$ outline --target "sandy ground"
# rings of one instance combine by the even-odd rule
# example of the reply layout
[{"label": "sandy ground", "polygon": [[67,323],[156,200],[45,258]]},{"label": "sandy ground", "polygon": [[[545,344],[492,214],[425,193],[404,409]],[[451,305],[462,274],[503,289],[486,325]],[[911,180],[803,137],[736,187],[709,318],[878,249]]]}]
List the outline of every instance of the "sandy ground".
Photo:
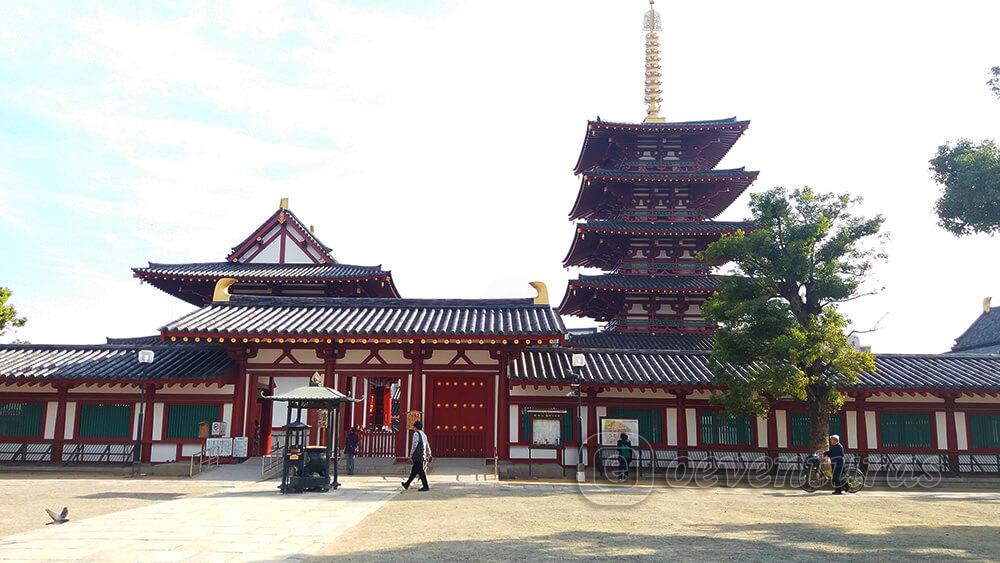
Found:
[{"label": "sandy ground", "polygon": [[51,475],[14,472],[0,474],[0,538],[44,526],[50,520],[45,511],[46,507],[58,513],[65,506],[70,507],[70,521],[151,504],[155,502],[208,493],[230,485],[226,483],[194,480],[145,477],[136,479],[117,476],[88,473],[61,473]]},{"label": "sandy ground", "polygon": [[474,487],[436,486],[428,494],[409,491],[398,496],[321,552],[326,557],[366,560],[423,560],[428,559],[507,560],[547,558],[670,557],[703,560],[764,560],[931,559],[1000,560],[1000,493],[955,493],[866,491],[856,495],[806,494],[796,490],[736,488],[669,488],[621,489],[583,494],[575,484],[515,485],[501,483]]}]

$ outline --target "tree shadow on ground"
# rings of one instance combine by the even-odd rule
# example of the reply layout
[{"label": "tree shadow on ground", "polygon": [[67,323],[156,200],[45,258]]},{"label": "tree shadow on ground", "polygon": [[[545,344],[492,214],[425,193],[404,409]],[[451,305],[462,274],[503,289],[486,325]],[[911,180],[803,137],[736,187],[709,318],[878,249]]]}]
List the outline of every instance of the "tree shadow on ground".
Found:
[{"label": "tree shadow on ground", "polygon": [[[837,561],[876,559],[938,560],[946,557],[973,560],[994,560],[1000,552],[998,528],[983,526],[911,526],[894,528],[883,534],[850,533],[838,528],[790,522],[736,526],[706,526],[681,534],[671,534],[669,522],[664,522],[664,534],[654,535],[619,532],[568,531],[554,534],[513,539],[473,540],[417,543],[394,549],[358,551],[342,555],[306,558],[312,561],[333,560],[394,560],[465,559],[476,560],[637,558],[650,559],[680,558],[686,560],[754,560]],[[750,537],[730,537],[737,534]],[[401,530],[404,535],[412,532]]]}]

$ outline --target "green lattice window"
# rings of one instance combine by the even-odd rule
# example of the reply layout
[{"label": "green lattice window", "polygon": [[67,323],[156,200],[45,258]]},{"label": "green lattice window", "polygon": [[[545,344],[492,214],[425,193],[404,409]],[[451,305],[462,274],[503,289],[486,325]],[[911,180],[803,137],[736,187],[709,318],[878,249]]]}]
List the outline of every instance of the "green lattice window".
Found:
[{"label": "green lattice window", "polygon": [[42,437],[43,403],[0,403],[0,436],[9,437]]},{"label": "green lattice window", "polygon": [[554,416],[558,416],[560,425],[560,444],[565,443],[573,439],[574,434],[573,430],[575,422],[573,414],[574,409],[553,408],[545,407],[525,406],[521,408],[521,435],[519,441],[523,442],[534,443],[533,428],[535,418],[550,418]]},{"label": "green lattice window", "polygon": [[646,408],[624,408],[614,407],[608,409],[608,418],[637,419],[639,424],[639,434],[646,441],[653,444],[659,444],[664,443],[662,431],[662,412],[660,409]]},{"label": "green lattice window", "polygon": [[931,447],[932,443],[931,424],[931,415],[927,413],[880,413],[879,418],[880,446],[889,447]]},{"label": "green lattice window", "polygon": [[[790,427],[791,431],[790,436],[790,445],[798,447],[810,446],[809,415],[805,412],[791,412],[789,415]],[[838,413],[829,415],[829,435],[839,435],[844,439],[841,426],[841,414]]]},{"label": "green lattice window", "polygon": [[1000,448],[1000,414],[968,414],[968,422],[971,446],[972,448]]},{"label": "green lattice window", "polygon": [[132,405],[125,403],[80,403],[79,408],[79,425],[78,438],[102,438],[127,439],[132,437]]},{"label": "green lattice window", "polygon": [[200,422],[214,422],[219,421],[219,405],[212,405],[170,404],[167,408],[167,438],[184,439],[198,439],[199,427]]},{"label": "green lattice window", "polygon": [[700,443],[706,445],[752,445],[752,430],[753,418],[746,416],[730,416],[721,411],[707,410],[700,412]]}]

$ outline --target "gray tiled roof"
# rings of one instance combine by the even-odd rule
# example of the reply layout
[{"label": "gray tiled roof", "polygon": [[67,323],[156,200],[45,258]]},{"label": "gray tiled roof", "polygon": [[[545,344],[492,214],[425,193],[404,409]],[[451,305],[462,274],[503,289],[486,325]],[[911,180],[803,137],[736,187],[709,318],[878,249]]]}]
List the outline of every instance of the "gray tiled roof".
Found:
[{"label": "gray tiled roof", "polygon": [[750,121],[739,121],[734,117],[710,120],[681,121],[677,122],[645,123],[616,122],[604,121],[590,121],[589,124],[598,127],[615,127],[619,126],[640,127],[652,130],[677,128],[682,127],[713,126],[736,125],[746,126]]},{"label": "gray tiled roof", "polygon": [[0,380],[29,381],[69,380],[88,381],[111,380],[131,381],[140,378],[141,368],[136,356],[139,349],[149,349],[155,351],[155,359],[148,369],[147,378],[152,381],[189,380],[219,381],[224,379],[235,369],[232,361],[222,348],[206,345],[137,346],[121,345],[0,345]]},{"label": "gray tiled roof", "polygon": [[952,351],[959,352],[992,346],[1000,346],[1000,306],[983,312],[963,334],[958,337]]},{"label": "gray tiled roof", "polygon": [[615,289],[661,291],[675,291],[692,290],[711,291],[719,289],[721,276],[710,275],[698,276],[664,276],[612,274],[603,274],[591,276],[581,275],[575,280],[569,280],[570,287],[610,288]]},{"label": "gray tiled roof", "polygon": [[747,230],[752,229],[752,224],[745,222],[723,221],[703,221],[683,223],[659,222],[633,222],[615,219],[613,220],[592,220],[577,225],[579,229],[595,231],[613,231],[643,233],[662,233],[666,234],[683,232],[684,233],[709,233],[720,232],[727,233],[734,232],[740,229]]},{"label": "gray tiled roof", "polygon": [[[737,177],[757,176],[760,172],[754,171],[746,171],[745,167],[738,168],[688,172],[638,172],[594,167],[584,172],[584,176],[593,176],[632,178],[652,178],[659,179],[663,178],[678,179],[715,179]],[[660,164],[655,161],[649,164]],[[668,161],[661,164],[669,164]]]},{"label": "gray tiled roof", "polygon": [[[509,373],[513,380],[552,382],[569,381],[574,378],[570,366],[570,354],[583,352],[588,360],[582,374],[584,382],[613,385],[660,385],[703,386],[712,385],[712,373],[709,367],[710,352],[654,351],[592,349],[542,349],[534,348],[523,351],[511,366]],[[884,354],[876,356],[876,372],[861,374],[856,388],[922,390],[949,389],[1000,390],[1000,357],[989,355],[950,354],[936,355]]]},{"label": "gray tiled roof", "polygon": [[176,278],[210,278],[233,277],[243,280],[315,279],[315,280],[364,278],[390,276],[390,272],[382,270],[380,266],[359,266],[336,263],[322,264],[234,263],[230,262],[213,262],[209,263],[169,264],[150,263],[148,267],[132,269],[139,277],[158,276]]},{"label": "gray tiled roof", "polygon": [[586,348],[605,348],[639,350],[711,350],[714,336],[710,334],[662,334],[630,333],[607,331],[593,333],[573,335],[571,333],[566,346]]},{"label": "gray tiled roof", "polygon": [[236,335],[263,334],[309,336],[493,336],[533,336],[560,337],[565,329],[559,316],[547,305],[535,305],[532,299],[458,300],[428,299],[406,299],[253,297],[237,296],[227,303],[214,303],[168,324],[161,329],[166,336],[181,335]]}]

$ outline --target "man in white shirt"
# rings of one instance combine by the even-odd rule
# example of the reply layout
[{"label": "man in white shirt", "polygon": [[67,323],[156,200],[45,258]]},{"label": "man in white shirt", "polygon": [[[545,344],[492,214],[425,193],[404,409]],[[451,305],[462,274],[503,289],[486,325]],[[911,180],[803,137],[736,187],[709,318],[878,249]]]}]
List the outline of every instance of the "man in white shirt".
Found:
[{"label": "man in white shirt", "polygon": [[431,460],[431,450],[426,435],[422,430],[422,422],[418,420],[414,422],[414,433],[412,437],[411,457],[412,467],[409,477],[406,481],[401,482],[404,489],[408,489],[413,480],[419,476],[422,486],[418,491],[427,491],[429,488],[424,468],[425,460]]}]

